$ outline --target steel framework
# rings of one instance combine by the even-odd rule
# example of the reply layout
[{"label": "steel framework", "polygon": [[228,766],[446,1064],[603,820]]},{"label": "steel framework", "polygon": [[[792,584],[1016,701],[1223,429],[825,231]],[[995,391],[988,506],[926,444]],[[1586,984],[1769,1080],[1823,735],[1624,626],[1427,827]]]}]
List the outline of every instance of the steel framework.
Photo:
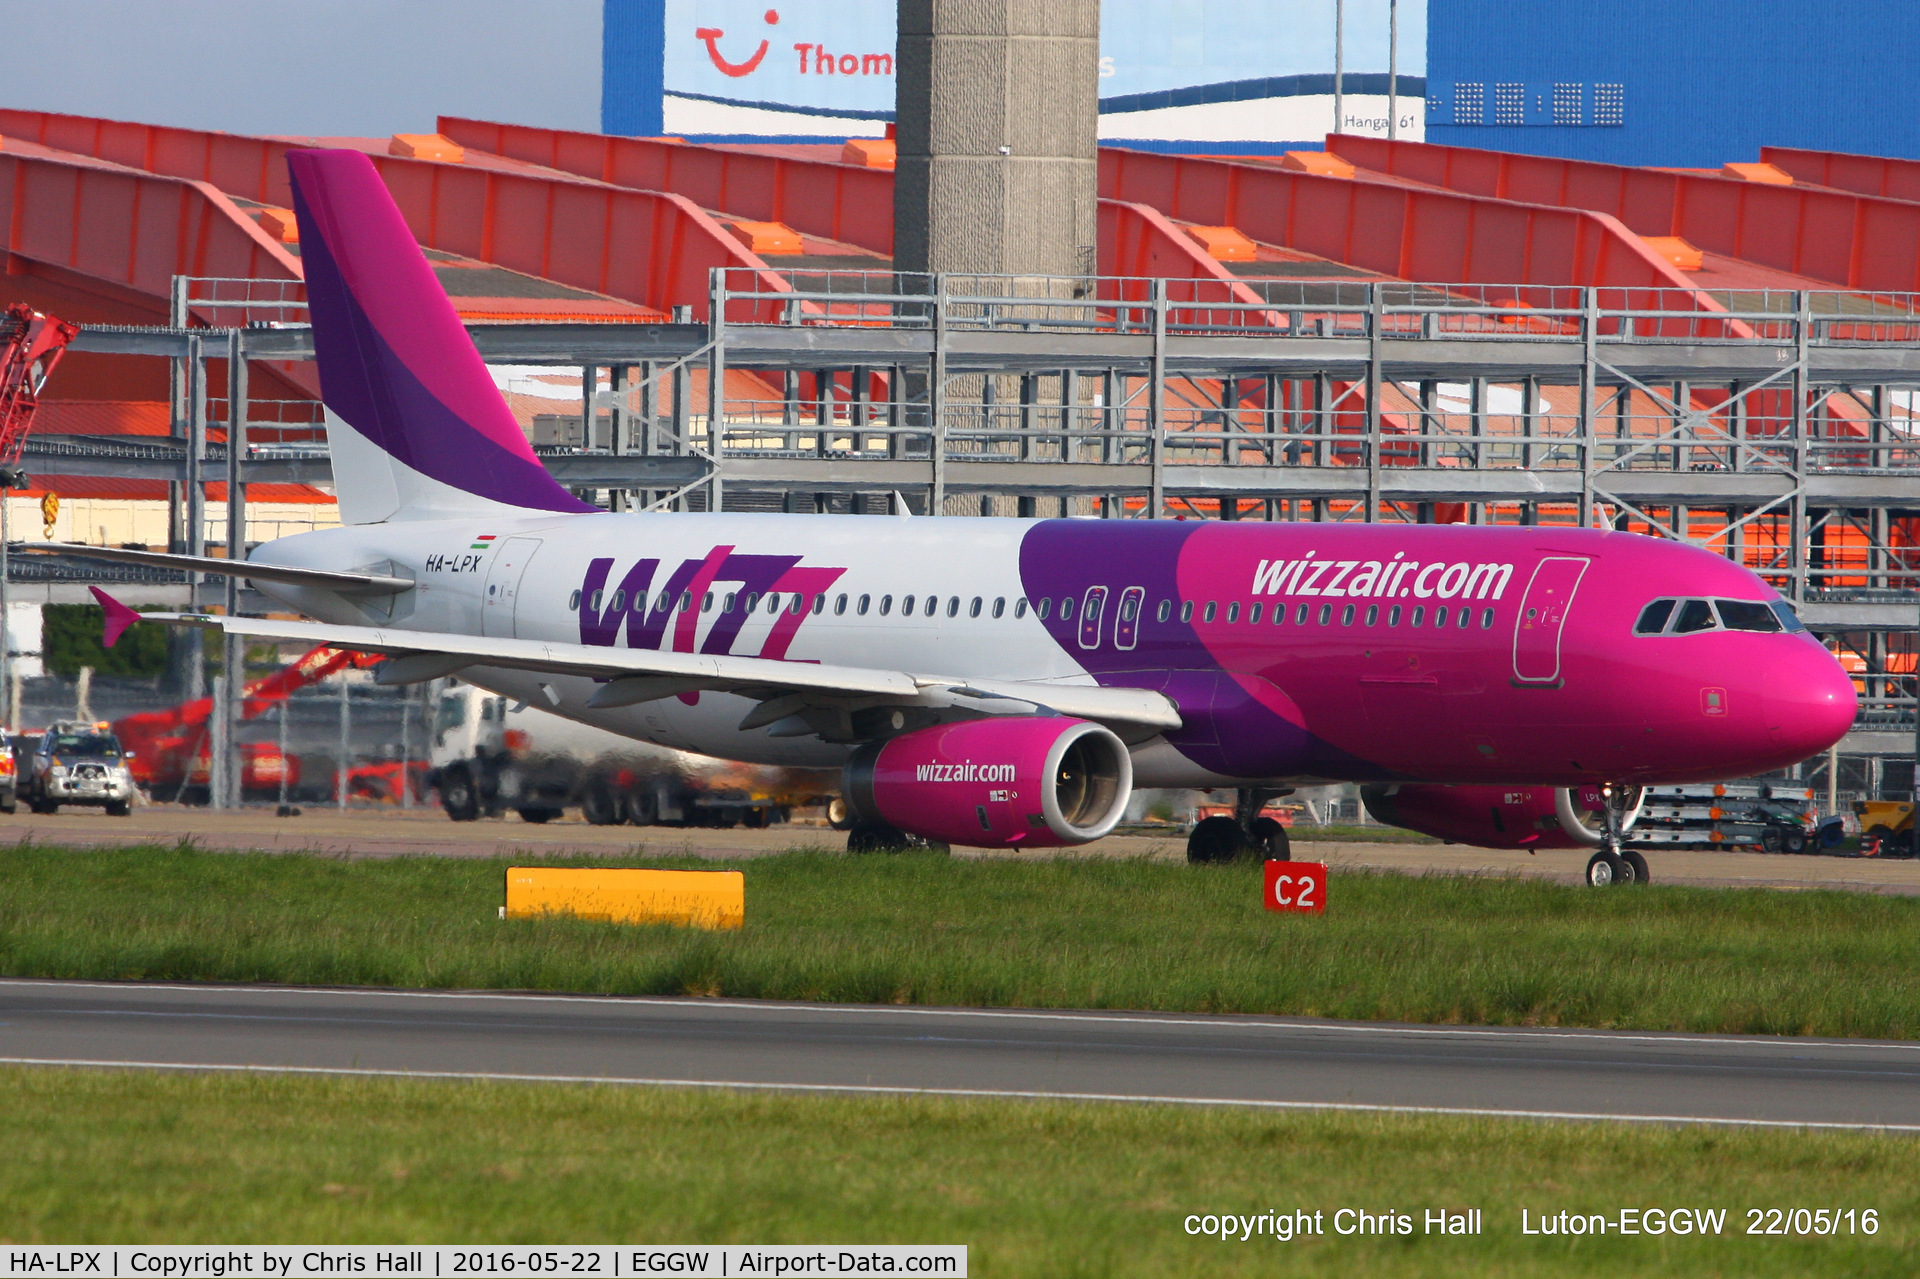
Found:
[{"label": "steel framework", "polygon": [[[1864,690],[1861,729],[1846,750],[1912,753],[1913,635],[1920,564],[1920,297],[1827,292],[1743,293],[1741,310],[1707,310],[1693,289],[1304,282],[1248,294],[1239,284],[1205,279],[904,277],[895,273],[714,271],[704,323],[475,325],[469,331],[488,360],[535,364],[614,370],[610,388],[589,396],[605,444],[547,458],[562,482],[632,508],[882,510],[903,497],[918,513],[1607,525],[1692,540],[1747,563],[1774,583],[1855,662]],[[29,453],[30,468],[175,479],[230,475],[240,482],[328,476],[318,446],[208,447],[206,395],[187,395],[188,446],[123,446],[111,459],[70,444]],[[173,357],[183,387],[206,387],[206,362],[310,360],[311,332],[278,309],[257,316],[234,304],[230,329],[86,328],[73,349]]]}]

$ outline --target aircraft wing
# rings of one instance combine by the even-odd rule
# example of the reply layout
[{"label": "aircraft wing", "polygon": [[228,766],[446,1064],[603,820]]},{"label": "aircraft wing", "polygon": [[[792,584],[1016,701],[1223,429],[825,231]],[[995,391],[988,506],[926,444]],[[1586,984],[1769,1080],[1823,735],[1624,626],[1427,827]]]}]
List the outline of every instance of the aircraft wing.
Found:
[{"label": "aircraft wing", "polygon": [[386,683],[405,683],[451,674],[473,665],[606,680],[589,706],[604,708],[630,705],[702,689],[738,693],[763,703],[742,722],[743,729],[764,726],[797,712],[817,699],[868,704],[923,703],[931,696],[989,701],[1010,700],[1108,724],[1155,730],[1176,729],[1183,722],[1170,700],[1151,690],[962,679],[879,669],[730,655],[632,649],[389,628],[195,614],[145,613],[138,620],[197,626],[241,636],[388,654],[395,659],[380,668]]},{"label": "aircraft wing", "polygon": [[12,550],[44,554],[57,554],[115,562],[314,587],[352,594],[397,594],[417,585],[410,579],[370,573],[345,572],[270,565],[211,557],[109,547],[32,542],[15,545]]}]

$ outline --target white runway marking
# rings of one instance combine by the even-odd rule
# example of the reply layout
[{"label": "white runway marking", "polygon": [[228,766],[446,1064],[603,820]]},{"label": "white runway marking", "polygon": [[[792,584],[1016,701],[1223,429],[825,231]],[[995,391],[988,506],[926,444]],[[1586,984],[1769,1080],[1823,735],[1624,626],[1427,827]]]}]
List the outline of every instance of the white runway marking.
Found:
[{"label": "white runway marking", "polygon": [[812,1084],[598,1076],[545,1075],[516,1073],[423,1071],[378,1069],[0,1057],[0,1065],[13,1065],[263,1074],[383,1077],[498,1082],[556,1083],[869,1095],[893,1095],[1160,1104],[1193,1107],[1215,1106],[1290,1111],[1328,1111],[1623,1123],[1920,1133],[1920,1125],[1776,1120],[1663,1115],[1647,1116],[1597,1113],[1349,1103],[1012,1090],[922,1088],[901,1086]]}]

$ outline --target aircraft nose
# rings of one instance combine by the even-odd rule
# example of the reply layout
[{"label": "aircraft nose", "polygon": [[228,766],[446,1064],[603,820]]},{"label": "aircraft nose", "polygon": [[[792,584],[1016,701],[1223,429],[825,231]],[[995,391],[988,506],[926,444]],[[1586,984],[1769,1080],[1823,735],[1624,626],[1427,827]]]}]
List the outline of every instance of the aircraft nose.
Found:
[{"label": "aircraft nose", "polygon": [[1851,679],[1830,652],[1812,642],[1807,642],[1803,651],[1766,669],[1761,687],[1767,731],[1784,754],[1798,760],[1824,752],[1848,732],[1856,719],[1857,699]]}]

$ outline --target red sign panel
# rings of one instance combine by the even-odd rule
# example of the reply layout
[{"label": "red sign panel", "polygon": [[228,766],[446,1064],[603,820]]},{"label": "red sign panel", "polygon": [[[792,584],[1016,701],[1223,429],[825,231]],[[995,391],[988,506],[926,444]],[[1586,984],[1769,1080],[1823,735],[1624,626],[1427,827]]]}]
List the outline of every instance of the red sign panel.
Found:
[{"label": "red sign panel", "polygon": [[1327,877],[1326,864],[1270,860],[1265,863],[1264,892],[1263,902],[1267,910],[1317,913],[1324,912]]}]

